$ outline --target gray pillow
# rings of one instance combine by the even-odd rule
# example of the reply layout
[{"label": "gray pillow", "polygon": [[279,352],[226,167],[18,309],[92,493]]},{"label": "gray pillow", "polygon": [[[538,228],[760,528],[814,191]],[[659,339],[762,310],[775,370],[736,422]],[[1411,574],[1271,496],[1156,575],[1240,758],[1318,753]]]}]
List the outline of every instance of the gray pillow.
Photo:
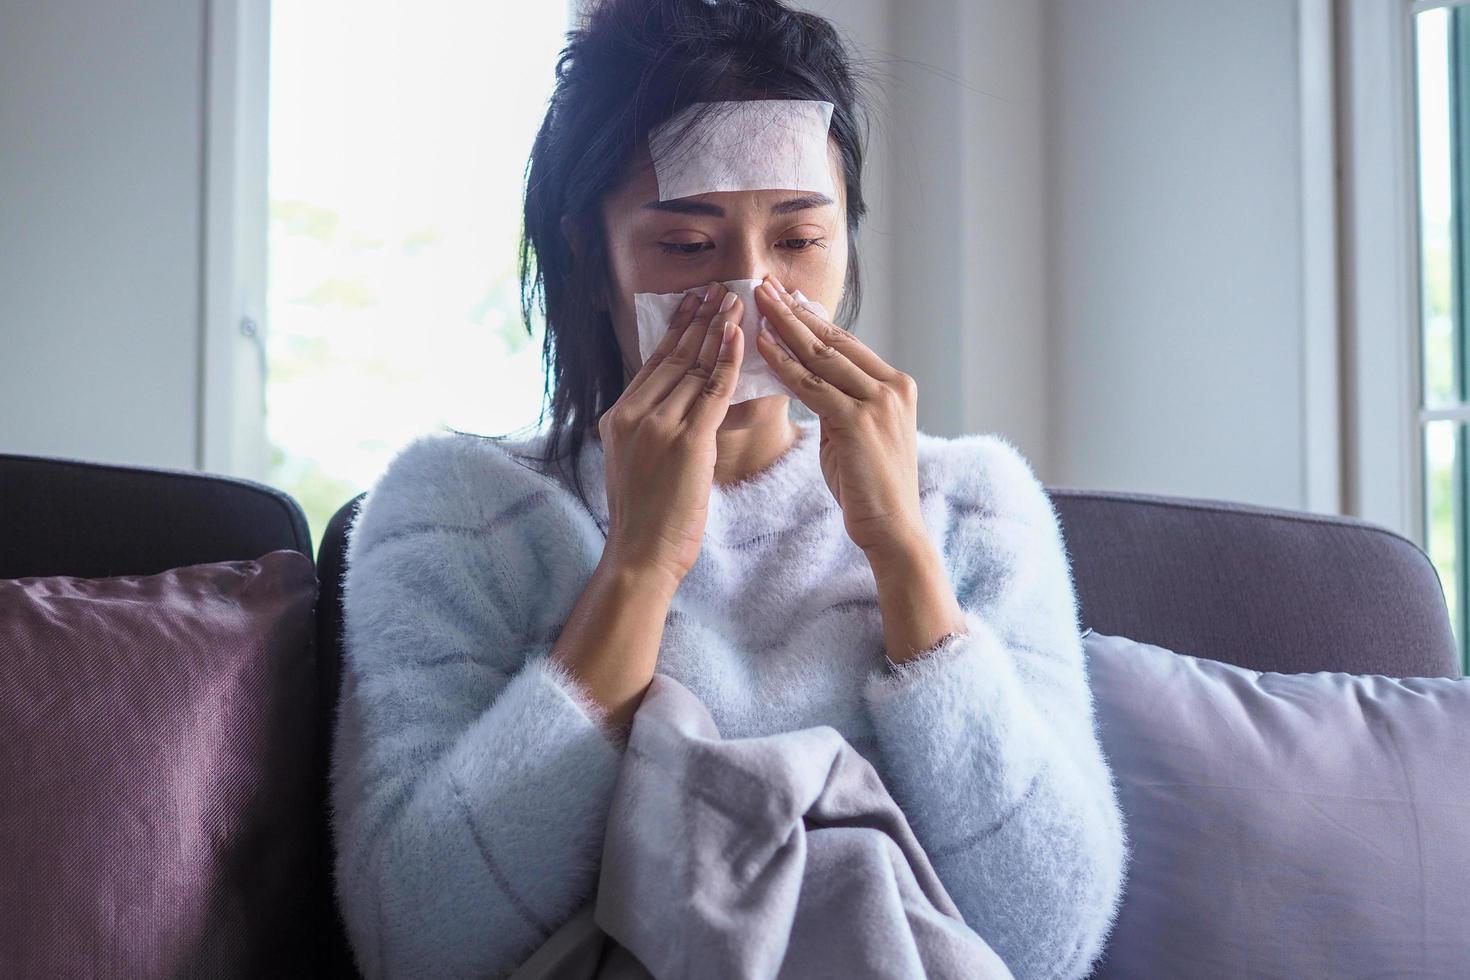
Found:
[{"label": "gray pillow", "polygon": [[1327,672],[1288,674],[1255,671],[1090,631],[1083,640],[1103,746],[1111,764],[1134,848],[1122,907],[1095,977],[1445,978],[1470,976],[1470,678],[1407,678]]}]

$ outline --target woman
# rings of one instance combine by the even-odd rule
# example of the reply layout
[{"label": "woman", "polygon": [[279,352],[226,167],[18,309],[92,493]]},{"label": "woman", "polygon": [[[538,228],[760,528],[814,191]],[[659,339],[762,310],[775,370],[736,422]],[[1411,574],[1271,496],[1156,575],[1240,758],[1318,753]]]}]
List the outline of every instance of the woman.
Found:
[{"label": "woman", "polygon": [[[1096,736],[1068,560],[1053,507],[1023,456],[999,435],[937,438],[916,431],[916,384],[849,333],[791,298],[797,289],[850,324],[857,312],[856,231],[862,218],[860,105],[849,57],[828,22],[769,0],[608,0],[571,36],[528,170],[522,281],[527,323],[538,295],[545,307],[552,429],[517,446],[460,433],[427,435],[401,451],[368,496],[350,534],[344,590],[346,665],[331,775],[338,897],[359,964],[366,975],[505,976],[595,893],[605,819],[628,728],[655,669],[676,678],[704,701],[727,739],[831,724],[874,764],[966,920],[1020,977],[1085,977],[1101,950],[1120,903],[1128,844],[1109,770]],[[767,187],[664,198],[649,135],[685,107],[749,99],[830,103],[830,196]],[[641,356],[633,294],[693,292],[647,359]],[[761,358],[810,414],[794,421],[790,394],[729,401],[747,358]],[[762,280],[752,297],[778,341],[745,338],[742,303],[721,282]]]}]

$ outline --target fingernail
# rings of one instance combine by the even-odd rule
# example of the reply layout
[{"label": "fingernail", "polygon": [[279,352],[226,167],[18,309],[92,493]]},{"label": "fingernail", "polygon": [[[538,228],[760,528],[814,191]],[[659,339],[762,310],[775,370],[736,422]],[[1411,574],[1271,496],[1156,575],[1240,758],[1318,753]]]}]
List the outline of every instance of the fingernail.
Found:
[{"label": "fingernail", "polygon": [[786,289],[779,279],[774,275],[770,275],[770,280],[778,290],[783,293],[786,292]]},{"label": "fingernail", "polygon": [[769,324],[768,318],[763,315],[760,320],[761,333],[769,339],[773,335]]},{"label": "fingernail", "polygon": [[693,308],[700,300],[699,294],[691,292],[685,294],[678,307],[678,312],[686,312]]},{"label": "fingernail", "polygon": [[737,297],[733,292],[728,292],[724,297],[719,308],[719,312],[726,312],[733,306]]},{"label": "fingernail", "polygon": [[716,281],[711,281],[704,292],[702,299],[704,302],[708,302],[712,297],[719,285]]}]

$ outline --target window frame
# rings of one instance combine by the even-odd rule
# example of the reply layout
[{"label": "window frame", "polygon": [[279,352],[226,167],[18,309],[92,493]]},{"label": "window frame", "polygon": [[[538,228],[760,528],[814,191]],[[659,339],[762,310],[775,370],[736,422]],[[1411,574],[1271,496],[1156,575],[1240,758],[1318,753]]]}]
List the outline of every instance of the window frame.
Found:
[{"label": "window frame", "polygon": [[[1413,541],[1427,554],[1425,425],[1436,419],[1453,418],[1470,425],[1470,400],[1452,409],[1426,409],[1423,375],[1424,354],[1417,73],[1414,17],[1425,10],[1470,5],[1470,0],[1343,0],[1337,10],[1335,33],[1338,109],[1341,328],[1343,341],[1344,513],[1381,525]],[[1464,672],[1470,673],[1470,611],[1464,598],[1470,595],[1470,518],[1461,484],[1456,562],[1460,623],[1455,624]],[[1457,310],[1462,346],[1467,340],[1465,309]],[[1470,443],[1461,429],[1461,467],[1470,463],[1464,454]]]},{"label": "window frame", "polygon": [[1423,547],[1419,433],[1420,384],[1419,222],[1411,16],[1418,4],[1407,0],[1347,0],[1339,9],[1337,28],[1338,108],[1340,161],[1339,186],[1342,322],[1345,356],[1343,402],[1346,433],[1344,513],[1382,525]]},{"label": "window frame", "polygon": [[[1450,218],[1452,249],[1451,286],[1453,309],[1456,404],[1450,406],[1429,408],[1423,351],[1425,325],[1421,309],[1415,328],[1416,473],[1420,483],[1420,532],[1428,552],[1428,515],[1424,508],[1428,477],[1427,434],[1430,423],[1445,421],[1455,424],[1456,453],[1451,481],[1455,534],[1455,632],[1459,641],[1462,673],[1470,673],[1470,499],[1467,495],[1466,467],[1470,465],[1470,378],[1466,372],[1470,342],[1470,260],[1467,249],[1470,244],[1470,129],[1470,101],[1451,94],[1449,139],[1451,194]],[[1451,52],[1449,88],[1455,94],[1470,68],[1470,0],[1421,0],[1410,5],[1410,37],[1414,60],[1418,58],[1412,19],[1429,10],[1443,9],[1451,13],[1449,43],[1459,47]],[[1419,149],[1417,63],[1411,65],[1413,102],[1414,206],[1416,247],[1422,243]],[[1415,264],[1421,298],[1424,271],[1422,261]]]},{"label": "window frame", "polygon": [[[1467,345],[1470,341],[1470,278],[1466,249],[1470,242],[1470,165],[1470,101],[1452,97],[1449,141],[1451,182],[1452,290],[1456,365],[1454,371],[1456,404],[1429,408],[1424,359],[1425,322],[1422,305],[1424,268],[1421,247],[1423,241],[1418,82],[1416,18],[1428,10],[1445,9],[1453,12],[1451,40],[1454,44],[1455,23],[1459,21],[1460,45],[1470,53],[1470,0],[1420,0],[1406,4],[1405,37],[1410,171],[1412,192],[1413,299],[1414,313],[1411,333],[1413,422],[1412,451],[1413,460],[1415,540],[1429,553],[1427,500],[1428,472],[1427,436],[1430,424],[1445,421],[1455,424],[1456,450],[1452,484],[1455,543],[1456,636],[1459,644],[1462,672],[1470,672],[1470,509],[1466,491],[1466,471],[1470,461],[1470,379],[1466,376]],[[1455,67],[1466,68],[1470,61],[1452,53],[1450,88],[1456,90]]]},{"label": "window frame", "polygon": [[202,43],[205,81],[203,114],[201,237],[200,356],[196,409],[199,420],[196,465],[199,470],[266,482],[268,469],[265,406],[266,369],[268,209],[267,205],[270,0],[206,0]]}]

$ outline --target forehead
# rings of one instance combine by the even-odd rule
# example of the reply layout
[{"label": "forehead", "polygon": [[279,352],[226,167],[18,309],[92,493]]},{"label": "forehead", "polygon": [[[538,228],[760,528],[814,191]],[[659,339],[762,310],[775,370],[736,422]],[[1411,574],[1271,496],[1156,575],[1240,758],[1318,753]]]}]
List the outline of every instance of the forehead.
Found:
[{"label": "forehead", "polygon": [[[659,184],[651,155],[646,144],[640,144],[629,162],[619,186],[606,198],[604,206],[610,213],[642,209],[646,203],[660,201]],[[687,200],[715,202],[725,208],[739,210],[747,208],[764,212],[772,205],[804,191],[787,189],[762,189],[746,191],[719,191],[690,196]],[[842,167],[840,148],[834,139],[828,138],[828,157],[838,210],[845,208],[845,179]]]}]

